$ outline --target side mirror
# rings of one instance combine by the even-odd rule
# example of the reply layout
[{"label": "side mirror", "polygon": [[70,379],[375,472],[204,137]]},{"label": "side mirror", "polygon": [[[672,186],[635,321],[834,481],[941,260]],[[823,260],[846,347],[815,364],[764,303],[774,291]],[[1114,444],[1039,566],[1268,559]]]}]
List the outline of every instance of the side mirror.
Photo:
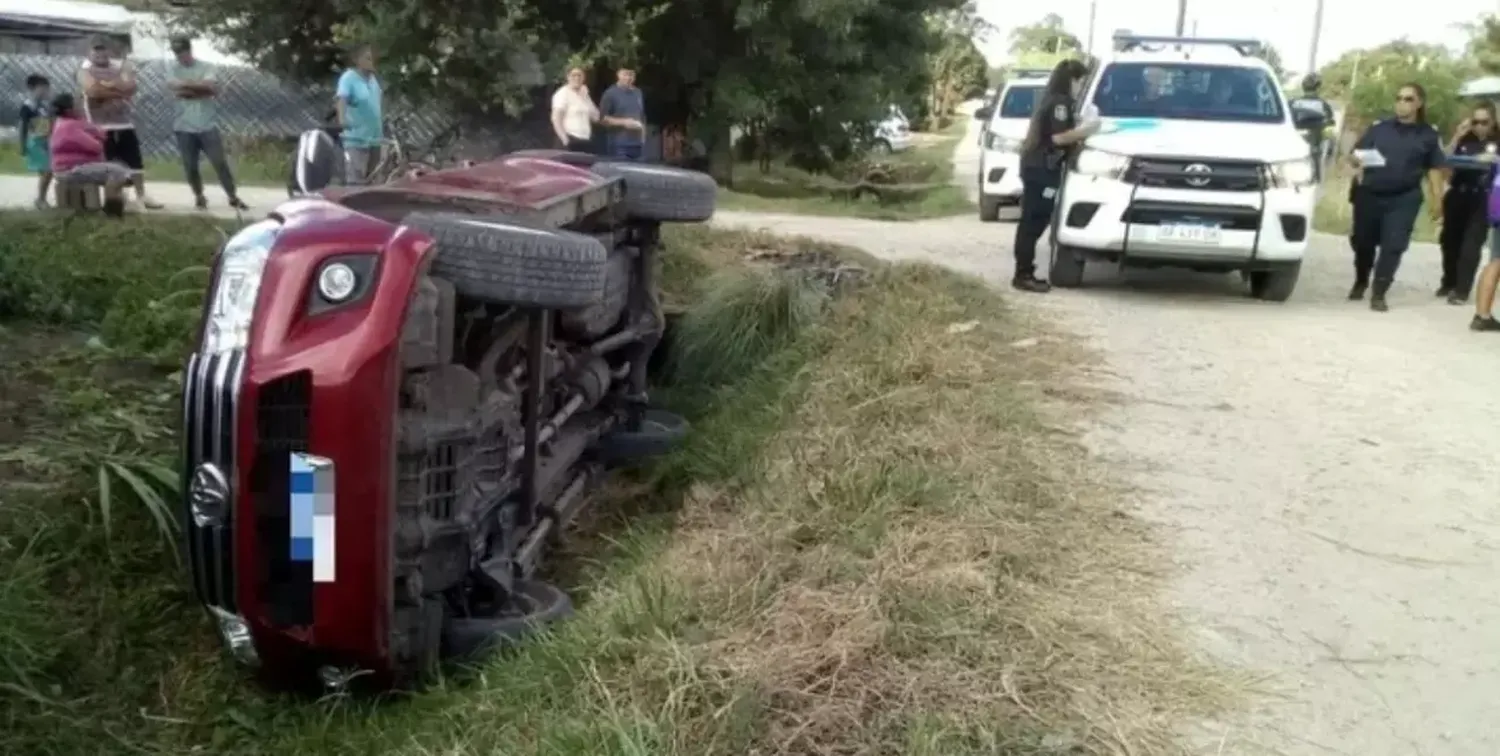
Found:
[{"label": "side mirror", "polygon": [[975,110],[973,116],[977,120],[989,120],[993,114],[993,109],[990,107],[982,107]]}]

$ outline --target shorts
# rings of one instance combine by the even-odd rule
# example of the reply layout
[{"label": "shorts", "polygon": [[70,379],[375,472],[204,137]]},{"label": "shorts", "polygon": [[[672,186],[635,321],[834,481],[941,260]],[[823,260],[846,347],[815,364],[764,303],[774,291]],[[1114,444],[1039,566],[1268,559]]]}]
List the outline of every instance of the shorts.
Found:
[{"label": "shorts", "polygon": [[346,175],[345,180],[348,185],[361,185],[367,183],[373,170],[377,166],[381,152],[381,147],[345,147],[344,152]]},{"label": "shorts", "polygon": [[133,171],[121,163],[107,162],[87,163],[56,175],[57,180],[64,183],[95,185],[102,186],[111,183],[118,183],[122,184],[130,180]]},{"label": "shorts", "polygon": [[50,149],[46,138],[30,137],[24,151],[25,168],[30,172],[41,174],[50,172]]},{"label": "shorts", "polygon": [[104,151],[105,161],[122,164],[134,172],[139,173],[144,169],[141,148],[136,130],[132,128],[105,130]]}]

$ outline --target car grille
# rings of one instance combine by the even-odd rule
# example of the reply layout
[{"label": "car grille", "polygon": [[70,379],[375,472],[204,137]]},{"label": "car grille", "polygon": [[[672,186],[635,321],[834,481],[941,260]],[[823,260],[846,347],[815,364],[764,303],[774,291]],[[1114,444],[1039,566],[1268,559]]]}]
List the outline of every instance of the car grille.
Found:
[{"label": "car grille", "polygon": [[[237,613],[234,549],[235,416],[246,358],[242,349],[212,354],[193,354],[183,374],[184,476],[182,502],[186,550],[195,592],[201,603],[232,613]],[[195,474],[204,465],[211,465],[221,471],[228,483],[224,514],[217,524],[200,525],[195,521],[189,495]]]},{"label": "car grille", "polygon": [[291,453],[308,451],[312,380],[309,371],[298,371],[267,382],[258,390],[255,418],[256,446],[251,467],[250,482],[258,547],[252,558],[262,606],[269,620],[277,626],[296,627],[311,624],[314,619],[314,586],[312,562],[292,559],[291,476]]},{"label": "car grille", "polygon": [[1133,158],[1125,177],[1127,182],[1154,187],[1196,190],[1239,191],[1262,191],[1265,187],[1265,168],[1261,163],[1248,161],[1202,160],[1145,156]]}]

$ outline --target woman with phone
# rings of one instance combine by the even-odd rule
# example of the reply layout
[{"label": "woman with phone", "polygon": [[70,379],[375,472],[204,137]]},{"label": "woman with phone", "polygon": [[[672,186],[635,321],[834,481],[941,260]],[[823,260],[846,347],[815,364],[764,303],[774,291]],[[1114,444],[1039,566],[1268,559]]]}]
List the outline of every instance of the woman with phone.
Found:
[{"label": "woman with phone", "polygon": [[[1442,278],[1436,296],[1446,297],[1449,304],[1462,305],[1468,301],[1481,255],[1481,251],[1489,235],[1487,212],[1490,170],[1454,166],[1450,173],[1447,189],[1443,196],[1440,241],[1442,256]],[[1448,154],[1461,157],[1493,160],[1500,145],[1496,124],[1495,107],[1488,103],[1481,103],[1474,106],[1468,118],[1459,124],[1447,146]]]}]

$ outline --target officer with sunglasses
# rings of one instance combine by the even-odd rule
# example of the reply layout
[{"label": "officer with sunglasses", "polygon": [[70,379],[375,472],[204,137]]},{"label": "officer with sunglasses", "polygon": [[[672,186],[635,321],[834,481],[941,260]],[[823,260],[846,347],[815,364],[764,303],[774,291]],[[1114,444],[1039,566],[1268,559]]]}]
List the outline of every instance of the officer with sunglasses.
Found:
[{"label": "officer with sunglasses", "polygon": [[1437,221],[1444,184],[1445,153],[1439,132],[1426,121],[1425,89],[1411,82],[1398,89],[1394,117],[1376,122],[1359,138],[1348,160],[1357,171],[1349,193],[1354,212],[1351,240],[1355,261],[1355,282],[1348,295],[1350,301],[1361,301],[1373,282],[1369,307],[1378,312],[1388,311],[1386,297],[1410,240],[1423,200],[1422,186],[1425,178],[1431,195],[1428,209]]},{"label": "officer with sunglasses", "polygon": [[[1490,184],[1489,170],[1462,169],[1453,167],[1442,203],[1442,226],[1439,240],[1442,253],[1442,280],[1436,296],[1446,297],[1449,304],[1462,305],[1468,301],[1483,248],[1489,236],[1487,201]],[[1472,158],[1494,160],[1500,143],[1495,126],[1495,107],[1487,102],[1474,105],[1469,118],[1460,123],[1446,149],[1452,155]]]}]

